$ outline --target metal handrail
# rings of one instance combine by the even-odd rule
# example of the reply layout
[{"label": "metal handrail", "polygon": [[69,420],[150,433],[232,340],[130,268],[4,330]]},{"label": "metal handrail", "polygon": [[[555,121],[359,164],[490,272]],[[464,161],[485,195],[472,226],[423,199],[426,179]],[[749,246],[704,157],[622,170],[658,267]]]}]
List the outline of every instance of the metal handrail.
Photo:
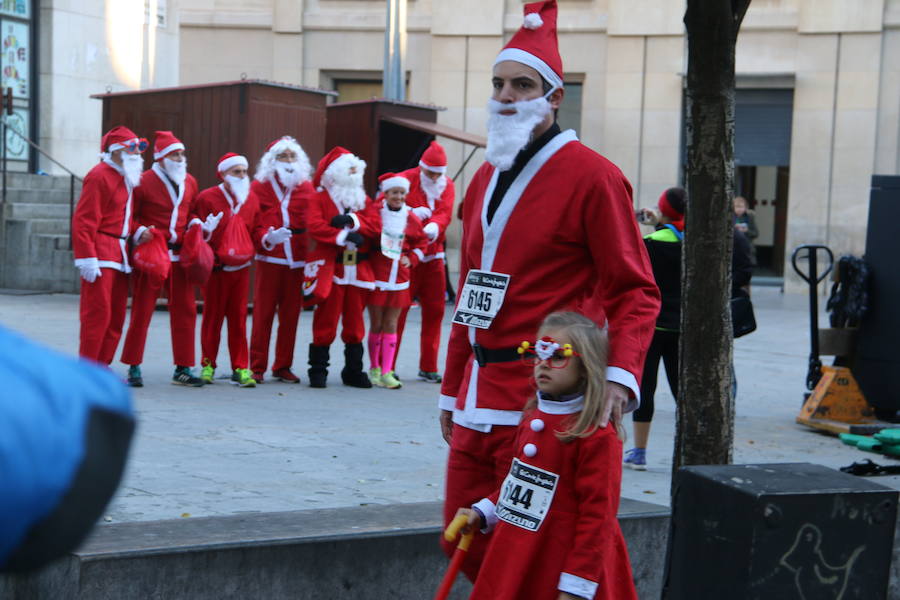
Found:
[{"label": "metal handrail", "polygon": [[7,132],[10,131],[23,140],[32,148],[37,151],[67,173],[70,177],[69,186],[69,242],[71,248],[72,238],[71,226],[74,210],[75,180],[83,182],[83,178],[77,175],[53,157],[37,144],[26,136],[10,126],[5,117],[0,117],[0,137],[2,137],[2,148],[0,152],[2,167],[2,196],[0,196],[0,203],[5,204],[7,199]]}]

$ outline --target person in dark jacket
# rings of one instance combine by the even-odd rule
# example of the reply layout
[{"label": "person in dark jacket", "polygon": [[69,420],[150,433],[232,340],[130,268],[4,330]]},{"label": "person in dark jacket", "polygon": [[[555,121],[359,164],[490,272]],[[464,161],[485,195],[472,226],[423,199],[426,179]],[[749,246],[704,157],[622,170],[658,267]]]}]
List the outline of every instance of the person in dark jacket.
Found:
[{"label": "person in dark jacket", "polygon": [[660,361],[662,359],[671,392],[677,398],[678,384],[678,363],[681,293],[681,259],[686,199],[686,193],[683,188],[675,187],[665,190],[659,198],[657,210],[643,209],[638,213],[639,221],[646,223],[656,223],[657,230],[646,236],[644,240],[650,259],[655,280],[661,295],[661,308],[656,323],[654,335],[647,355],[641,382],[641,404],[633,413],[634,447],[625,454],[624,465],[637,470],[646,470],[646,450],[654,408],[654,396],[656,388]]}]

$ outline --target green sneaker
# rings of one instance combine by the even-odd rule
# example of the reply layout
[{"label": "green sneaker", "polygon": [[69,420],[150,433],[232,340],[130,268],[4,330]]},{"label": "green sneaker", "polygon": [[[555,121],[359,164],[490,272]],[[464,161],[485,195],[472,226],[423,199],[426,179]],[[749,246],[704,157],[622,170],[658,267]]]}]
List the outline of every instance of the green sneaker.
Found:
[{"label": "green sneaker", "polygon": [[173,384],[191,387],[201,387],[205,384],[202,379],[195,377],[190,367],[182,366],[176,366],[172,381]]},{"label": "green sneaker", "polygon": [[202,367],[200,378],[205,384],[212,384],[214,379],[215,368],[208,364]]},{"label": "green sneaker", "polygon": [[391,371],[381,375],[381,384],[385,387],[389,389],[398,389],[402,387],[402,383],[394,376],[394,372]]},{"label": "green sneaker", "polygon": [[249,369],[235,369],[231,377],[231,382],[240,387],[247,388],[256,387],[256,383]]},{"label": "green sneaker", "polygon": [[143,387],[143,382],[142,377],[141,370],[139,365],[131,365],[128,370],[127,381],[127,385],[131,387]]},{"label": "green sneaker", "polygon": [[381,368],[380,367],[376,367],[369,370],[369,378],[373,386],[383,387]]}]

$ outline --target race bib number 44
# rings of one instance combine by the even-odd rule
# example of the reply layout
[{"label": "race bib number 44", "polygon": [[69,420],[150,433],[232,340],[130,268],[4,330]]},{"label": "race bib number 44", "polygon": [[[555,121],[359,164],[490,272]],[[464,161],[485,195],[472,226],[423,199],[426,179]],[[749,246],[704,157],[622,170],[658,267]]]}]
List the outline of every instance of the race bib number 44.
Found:
[{"label": "race bib number 44", "polygon": [[502,306],[511,276],[506,274],[477,270],[469,270],[463,288],[459,294],[457,306],[453,316],[452,322],[482,329],[488,329]]},{"label": "race bib number 44", "polygon": [[509,473],[502,485],[495,515],[501,520],[530,531],[538,531],[550,508],[559,476],[556,474],[524,463],[514,458]]}]

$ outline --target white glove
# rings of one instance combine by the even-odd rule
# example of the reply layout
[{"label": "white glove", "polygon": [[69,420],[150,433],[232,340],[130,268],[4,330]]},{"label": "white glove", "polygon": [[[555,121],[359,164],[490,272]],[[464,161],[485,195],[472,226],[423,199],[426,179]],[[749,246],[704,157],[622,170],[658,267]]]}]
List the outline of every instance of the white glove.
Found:
[{"label": "white glove", "polygon": [[80,272],[80,276],[89,283],[93,283],[98,277],[102,276],[97,257],[92,257],[90,258],[82,259],[77,266]]},{"label": "white glove", "polygon": [[277,245],[285,242],[291,238],[291,232],[288,228],[281,227],[277,229],[270,227],[266,235],[264,236],[263,241],[268,245],[273,247]]},{"label": "white glove", "polygon": [[424,206],[419,206],[421,207],[416,207],[411,209],[414,214],[421,220],[429,219],[432,215],[432,211],[429,208]]},{"label": "white glove", "polygon": [[437,223],[431,222],[424,226],[423,230],[427,237],[429,242],[433,242],[437,238],[439,234],[439,228]]},{"label": "white glove", "polygon": [[221,220],[223,216],[223,212],[219,212],[217,215],[210,214],[206,218],[201,224],[202,231],[207,234],[211,234],[216,228]]}]

